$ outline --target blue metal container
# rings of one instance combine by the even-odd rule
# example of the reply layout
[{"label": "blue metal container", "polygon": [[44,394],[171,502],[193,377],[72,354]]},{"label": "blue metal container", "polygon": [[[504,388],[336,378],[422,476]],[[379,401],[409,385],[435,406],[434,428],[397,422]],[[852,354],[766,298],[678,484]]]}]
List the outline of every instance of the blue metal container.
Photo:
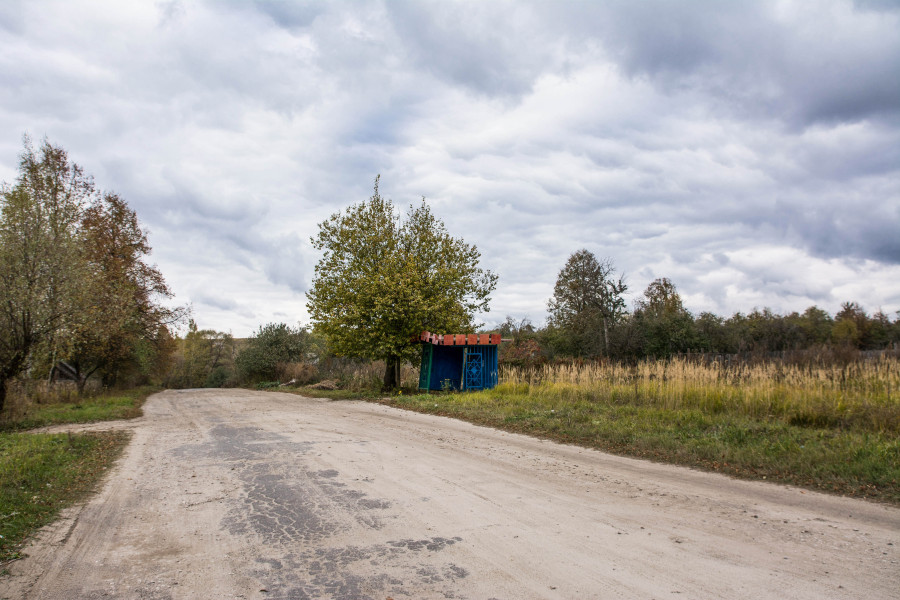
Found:
[{"label": "blue metal container", "polygon": [[499,336],[483,334],[479,335],[456,335],[434,336],[426,332],[422,334],[423,348],[420,374],[419,389],[428,390],[476,390],[493,388],[498,383],[498,352]]}]

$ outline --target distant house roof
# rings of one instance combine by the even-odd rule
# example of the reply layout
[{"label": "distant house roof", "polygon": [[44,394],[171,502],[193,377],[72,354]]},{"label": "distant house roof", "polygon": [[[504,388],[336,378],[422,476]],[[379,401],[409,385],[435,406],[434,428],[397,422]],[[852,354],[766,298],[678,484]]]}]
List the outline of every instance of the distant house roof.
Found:
[{"label": "distant house roof", "polygon": [[66,362],[60,361],[53,368],[50,375],[56,380],[63,380],[78,381],[79,378],[77,370]]},{"label": "distant house roof", "polygon": [[464,346],[487,345],[499,345],[502,337],[498,334],[434,334],[424,330],[420,335],[418,341],[435,345],[448,346]]}]

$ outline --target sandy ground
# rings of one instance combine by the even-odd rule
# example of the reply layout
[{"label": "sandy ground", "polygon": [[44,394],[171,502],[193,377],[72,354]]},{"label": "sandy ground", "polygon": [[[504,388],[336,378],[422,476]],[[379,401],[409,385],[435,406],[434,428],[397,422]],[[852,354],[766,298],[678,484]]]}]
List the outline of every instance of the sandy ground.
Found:
[{"label": "sandy ground", "polygon": [[8,565],[12,575],[0,579],[0,597],[69,599],[280,598],[473,598],[836,598],[900,598],[900,510],[880,505],[628,459],[373,404],[306,399],[294,395],[233,390],[167,391],[148,399],[143,419],[115,425],[133,430],[132,442],[98,494],[40,533],[26,551],[30,557]]}]

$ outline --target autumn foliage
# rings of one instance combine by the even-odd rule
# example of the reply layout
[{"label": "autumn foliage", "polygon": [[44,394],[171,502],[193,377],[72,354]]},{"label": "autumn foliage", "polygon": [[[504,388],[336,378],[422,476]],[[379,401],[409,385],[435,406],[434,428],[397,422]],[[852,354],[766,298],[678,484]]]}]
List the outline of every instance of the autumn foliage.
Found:
[{"label": "autumn foliage", "polygon": [[8,380],[27,372],[32,377],[47,377],[61,360],[75,369],[79,390],[94,373],[111,385],[122,377],[135,375],[146,378],[165,369],[172,339],[169,327],[185,317],[186,309],[168,307],[162,302],[172,296],[159,269],[145,262],[152,249],[134,211],[117,194],[100,191],[78,165],[70,163],[66,151],[45,141],[36,151],[26,135],[17,180],[11,185],[4,183],[0,192],[0,406],[2,410]]}]

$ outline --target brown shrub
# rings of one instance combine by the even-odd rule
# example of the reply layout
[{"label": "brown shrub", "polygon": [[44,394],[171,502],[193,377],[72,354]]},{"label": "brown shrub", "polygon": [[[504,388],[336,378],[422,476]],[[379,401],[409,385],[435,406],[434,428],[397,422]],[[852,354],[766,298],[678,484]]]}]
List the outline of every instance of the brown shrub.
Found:
[{"label": "brown shrub", "polygon": [[280,382],[287,383],[291,383],[295,385],[307,385],[315,382],[320,379],[318,369],[316,365],[304,362],[292,362],[288,363],[279,363],[276,367],[276,371]]}]

